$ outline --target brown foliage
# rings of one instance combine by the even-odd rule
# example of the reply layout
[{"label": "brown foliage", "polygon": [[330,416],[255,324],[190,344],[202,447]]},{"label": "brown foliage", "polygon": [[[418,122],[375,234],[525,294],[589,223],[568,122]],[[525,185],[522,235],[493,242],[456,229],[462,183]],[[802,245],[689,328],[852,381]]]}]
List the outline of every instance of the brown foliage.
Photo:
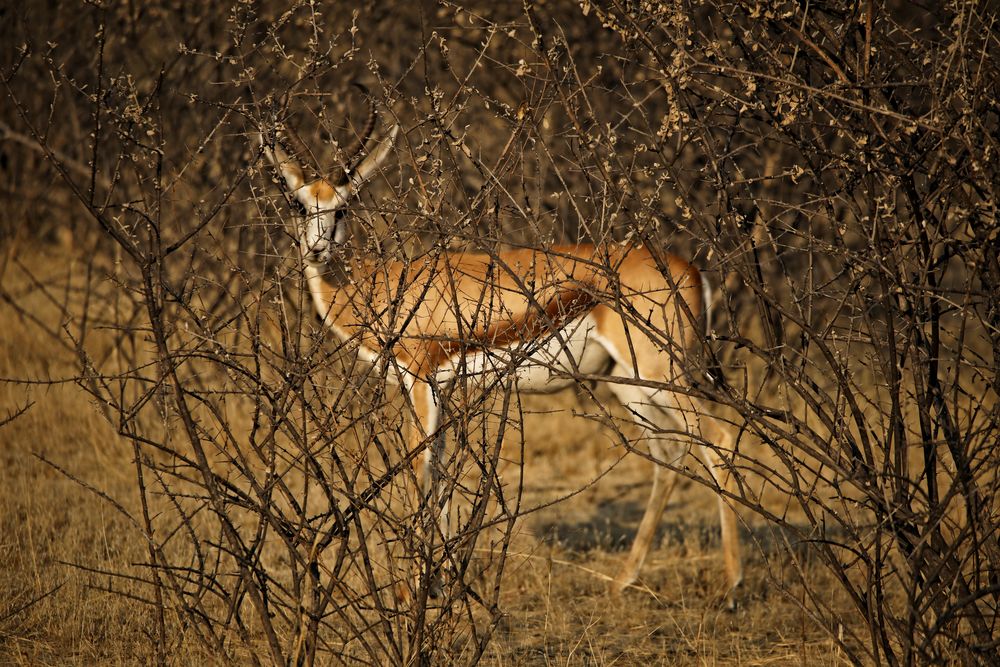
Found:
[{"label": "brown foliage", "polygon": [[[501,449],[524,441],[521,416],[510,413],[510,393],[467,389],[447,425],[457,529],[450,539],[422,541],[412,529],[414,512],[394,489],[411,484],[400,429],[407,408],[342,345],[329,341],[309,316],[297,252],[282,223],[292,216],[263,161],[256,135],[295,126],[320,164],[340,164],[365,115],[351,81],[364,81],[383,115],[402,124],[396,162],[352,208],[354,236],[373,255],[417,262],[435,249],[635,240],[665,245],[695,259],[718,287],[711,355],[729,381],[696,387],[742,435],[737,450],[721,452],[742,484],[736,502],[751,526],[768,526],[825,567],[827,588],[793,558],[800,582],[772,579],[851,662],[995,661],[1000,552],[996,531],[1000,375],[1000,232],[996,199],[1000,117],[995,16],[987,3],[967,2],[687,0],[665,3],[363,3],[349,11],[333,3],[198,5],[166,1],[112,4],[25,3],[3,9],[3,105],[1,133],[3,276],[17,268],[19,247],[63,241],[85,251],[88,279],[60,297],[41,275],[1,292],[10,312],[32,322],[31,292],[58,306],[58,325],[35,319],[40,332],[79,360],[75,379],[134,453],[138,507],[116,506],[144,542],[140,592],[152,610],[151,654],[167,662],[175,628],[218,660],[303,664],[336,654],[373,662],[476,661],[487,652],[503,614],[503,587],[515,520],[529,511],[519,489],[500,482]],[[408,575],[412,561],[429,573],[448,569],[452,583],[438,601]],[[14,427],[26,402],[14,402],[0,430]],[[586,409],[598,420],[616,424],[599,399]],[[680,465],[680,473],[709,486],[704,472]],[[26,387],[27,373],[4,380]]]}]

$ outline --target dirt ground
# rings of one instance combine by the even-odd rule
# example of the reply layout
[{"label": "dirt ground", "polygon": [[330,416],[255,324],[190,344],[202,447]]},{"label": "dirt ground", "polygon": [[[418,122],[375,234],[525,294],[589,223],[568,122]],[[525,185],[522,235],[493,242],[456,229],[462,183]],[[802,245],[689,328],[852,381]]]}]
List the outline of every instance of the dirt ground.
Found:
[{"label": "dirt ground", "polygon": [[[571,496],[519,519],[500,598],[505,615],[484,662],[499,665],[572,664],[840,664],[836,646],[796,603],[795,568],[804,567],[812,586],[829,586],[831,605],[845,604],[829,575],[760,521],[744,515],[745,581],[737,611],[722,609],[724,583],[715,497],[697,483],[682,481],[671,500],[656,543],[637,585],[618,600],[608,595],[607,584],[622,563],[640,517],[648,487],[651,464],[634,455],[625,456],[601,424],[572,414],[588,411],[588,399],[571,390],[556,395],[524,398],[526,445],[524,507],[536,507]],[[140,533],[113,507],[112,500],[131,510],[138,502],[132,451],[73,380],[78,371],[75,351],[56,342],[60,316],[52,295],[69,295],[80,265],[56,253],[8,261],[2,284],[5,298],[0,309],[0,418],[27,409],[0,429],[0,663],[36,665],[145,664],[151,653],[152,615],[145,601],[122,593],[121,582],[107,572],[136,572],[145,555]],[[180,647],[172,654],[177,665],[202,660],[195,647]],[[27,279],[27,269],[49,289],[44,291]]]},{"label": "dirt ground", "polygon": [[[33,2],[0,4],[2,103],[0,121],[0,665],[239,664],[320,652],[318,663],[460,661],[502,665],[999,663],[1000,319],[998,3],[980,2],[402,2]],[[607,591],[629,553],[649,491],[651,466],[604,422],[608,391],[573,389],[516,402],[498,453],[495,404],[443,410],[452,459],[430,469],[453,496],[413,493],[417,479],[401,459],[423,448],[404,431],[407,402],[351,350],[330,340],[311,308],[300,251],[326,251],[346,237],[377,266],[428,267],[434,253],[586,242],[660,244],[692,262],[710,286],[713,322],[698,388],[742,431],[736,449],[722,454],[739,474],[744,580],[736,610],[727,611],[717,501],[705,482],[684,477],[673,495],[638,583],[616,598]],[[400,299],[368,310],[350,326],[388,350],[399,341],[396,324],[370,330]],[[448,500],[469,531],[434,532],[434,503]],[[278,147],[312,176],[331,181],[302,188]],[[331,281],[361,284],[368,276],[331,265]],[[652,330],[652,315],[623,303],[619,313]],[[501,285],[485,281],[481,303],[503,304]],[[454,341],[420,328],[446,352]],[[690,475],[705,480],[703,466],[689,456]],[[482,429],[446,420],[462,414]]]}]

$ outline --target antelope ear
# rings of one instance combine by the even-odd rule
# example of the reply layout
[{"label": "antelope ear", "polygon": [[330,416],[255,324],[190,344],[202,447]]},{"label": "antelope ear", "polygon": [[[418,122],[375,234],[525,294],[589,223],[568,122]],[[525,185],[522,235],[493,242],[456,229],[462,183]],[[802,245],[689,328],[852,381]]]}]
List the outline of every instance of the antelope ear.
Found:
[{"label": "antelope ear", "polygon": [[357,190],[372,177],[389,155],[399,130],[398,123],[381,139],[375,147],[359,164],[350,176],[351,185]]},{"label": "antelope ear", "polygon": [[296,193],[305,183],[303,170],[285,151],[276,141],[269,142],[259,133],[260,142],[263,147],[264,152],[283,178],[289,193]]}]

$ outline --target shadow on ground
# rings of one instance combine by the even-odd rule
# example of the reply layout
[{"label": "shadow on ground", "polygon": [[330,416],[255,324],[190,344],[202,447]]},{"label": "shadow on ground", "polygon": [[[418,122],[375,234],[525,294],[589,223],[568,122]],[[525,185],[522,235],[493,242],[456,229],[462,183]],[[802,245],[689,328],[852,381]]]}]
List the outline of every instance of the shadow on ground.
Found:
[{"label": "shadow on ground", "polygon": [[[556,545],[573,552],[586,553],[595,550],[616,552],[628,550],[633,542],[644,508],[641,503],[617,501],[600,505],[586,519],[579,521],[538,521],[531,525],[539,539],[549,544]],[[717,520],[706,520],[702,517],[691,520],[679,512],[680,504],[670,504],[666,509],[653,544],[661,548],[668,547],[694,553],[720,548],[720,528]],[[807,557],[808,542],[802,535],[809,527],[781,527],[764,523],[749,527],[745,524],[740,527],[740,539],[747,557],[752,552],[765,557],[789,553],[792,548],[799,558]],[[836,541],[843,536],[843,530],[828,530],[825,535],[811,535],[811,540],[822,539]]]}]

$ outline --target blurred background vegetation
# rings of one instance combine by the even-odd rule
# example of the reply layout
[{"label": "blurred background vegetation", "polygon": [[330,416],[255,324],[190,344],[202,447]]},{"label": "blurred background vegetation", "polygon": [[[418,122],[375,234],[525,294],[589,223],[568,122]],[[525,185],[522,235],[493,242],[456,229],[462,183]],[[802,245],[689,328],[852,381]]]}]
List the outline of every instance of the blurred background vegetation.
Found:
[{"label": "blurred background vegetation", "polygon": [[[0,579],[0,649],[20,663],[129,662],[133,653],[161,662],[372,662],[717,661],[990,664],[996,660],[1000,567],[996,494],[1000,433],[1000,225],[996,216],[1000,117],[996,7],[987,2],[680,0],[669,2],[244,2],[37,2],[0,5],[0,135],[3,367],[2,422],[5,556],[13,565]],[[363,515],[358,497],[395,475],[393,445],[372,465],[370,443],[398,441],[399,401],[352,370],[353,358],[326,340],[306,313],[284,198],[261,159],[257,136],[293,126],[324,166],[357,134],[367,102],[352,82],[362,82],[384,117],[402,125],[393,167],[378,178],[351,220],[359,252],[416,260],[435,249],[639,240],[664,244],[704,268],[716,290],[714,350],[729,382],[702,390],[741,434],[739,450],[727,454],[744,483],[739,505],[751,547],[746,607],[730,620],[705,622],[715,591],[677,603],[691,572],[608,615],[602,589],[573,568],[540,600],[548,564],[505,568],[516,513],[495,516],[491,578],[461,590],[465,598],[402,609],[353,534],[338,549],[353,566],[315,573],[300,534],[323,532],[301,494],[322,483],[315,472],[289,473],[283,501],[251,483],[270,452],[295,468],[338,469],[330,496]],[[390,544],[406,542],[405,522],[383,507],[357,529]],[[453,440],[483,443],[492,410],[483,402]],[[81,562],[73,554],[104,535],[127,557]],[[198,460],[179,427],[186,409],[194,416],[211,459]],[[83,605],[63,584],[80,581],[117,593]],[[559,494],[573,496],[619,460],[613,455]],[[581,591],[601,630],[565,612]],[[297,612],[324,585],[326,615],[311,619]],[[78,480],[44,501],[65,479],[32,452]],[[769,594],[779,598],[792,627],[777,620]],[[602,553],[579,568],[611,569]],[[287,557],[268,553],[274,540],[286,545]]]}]

